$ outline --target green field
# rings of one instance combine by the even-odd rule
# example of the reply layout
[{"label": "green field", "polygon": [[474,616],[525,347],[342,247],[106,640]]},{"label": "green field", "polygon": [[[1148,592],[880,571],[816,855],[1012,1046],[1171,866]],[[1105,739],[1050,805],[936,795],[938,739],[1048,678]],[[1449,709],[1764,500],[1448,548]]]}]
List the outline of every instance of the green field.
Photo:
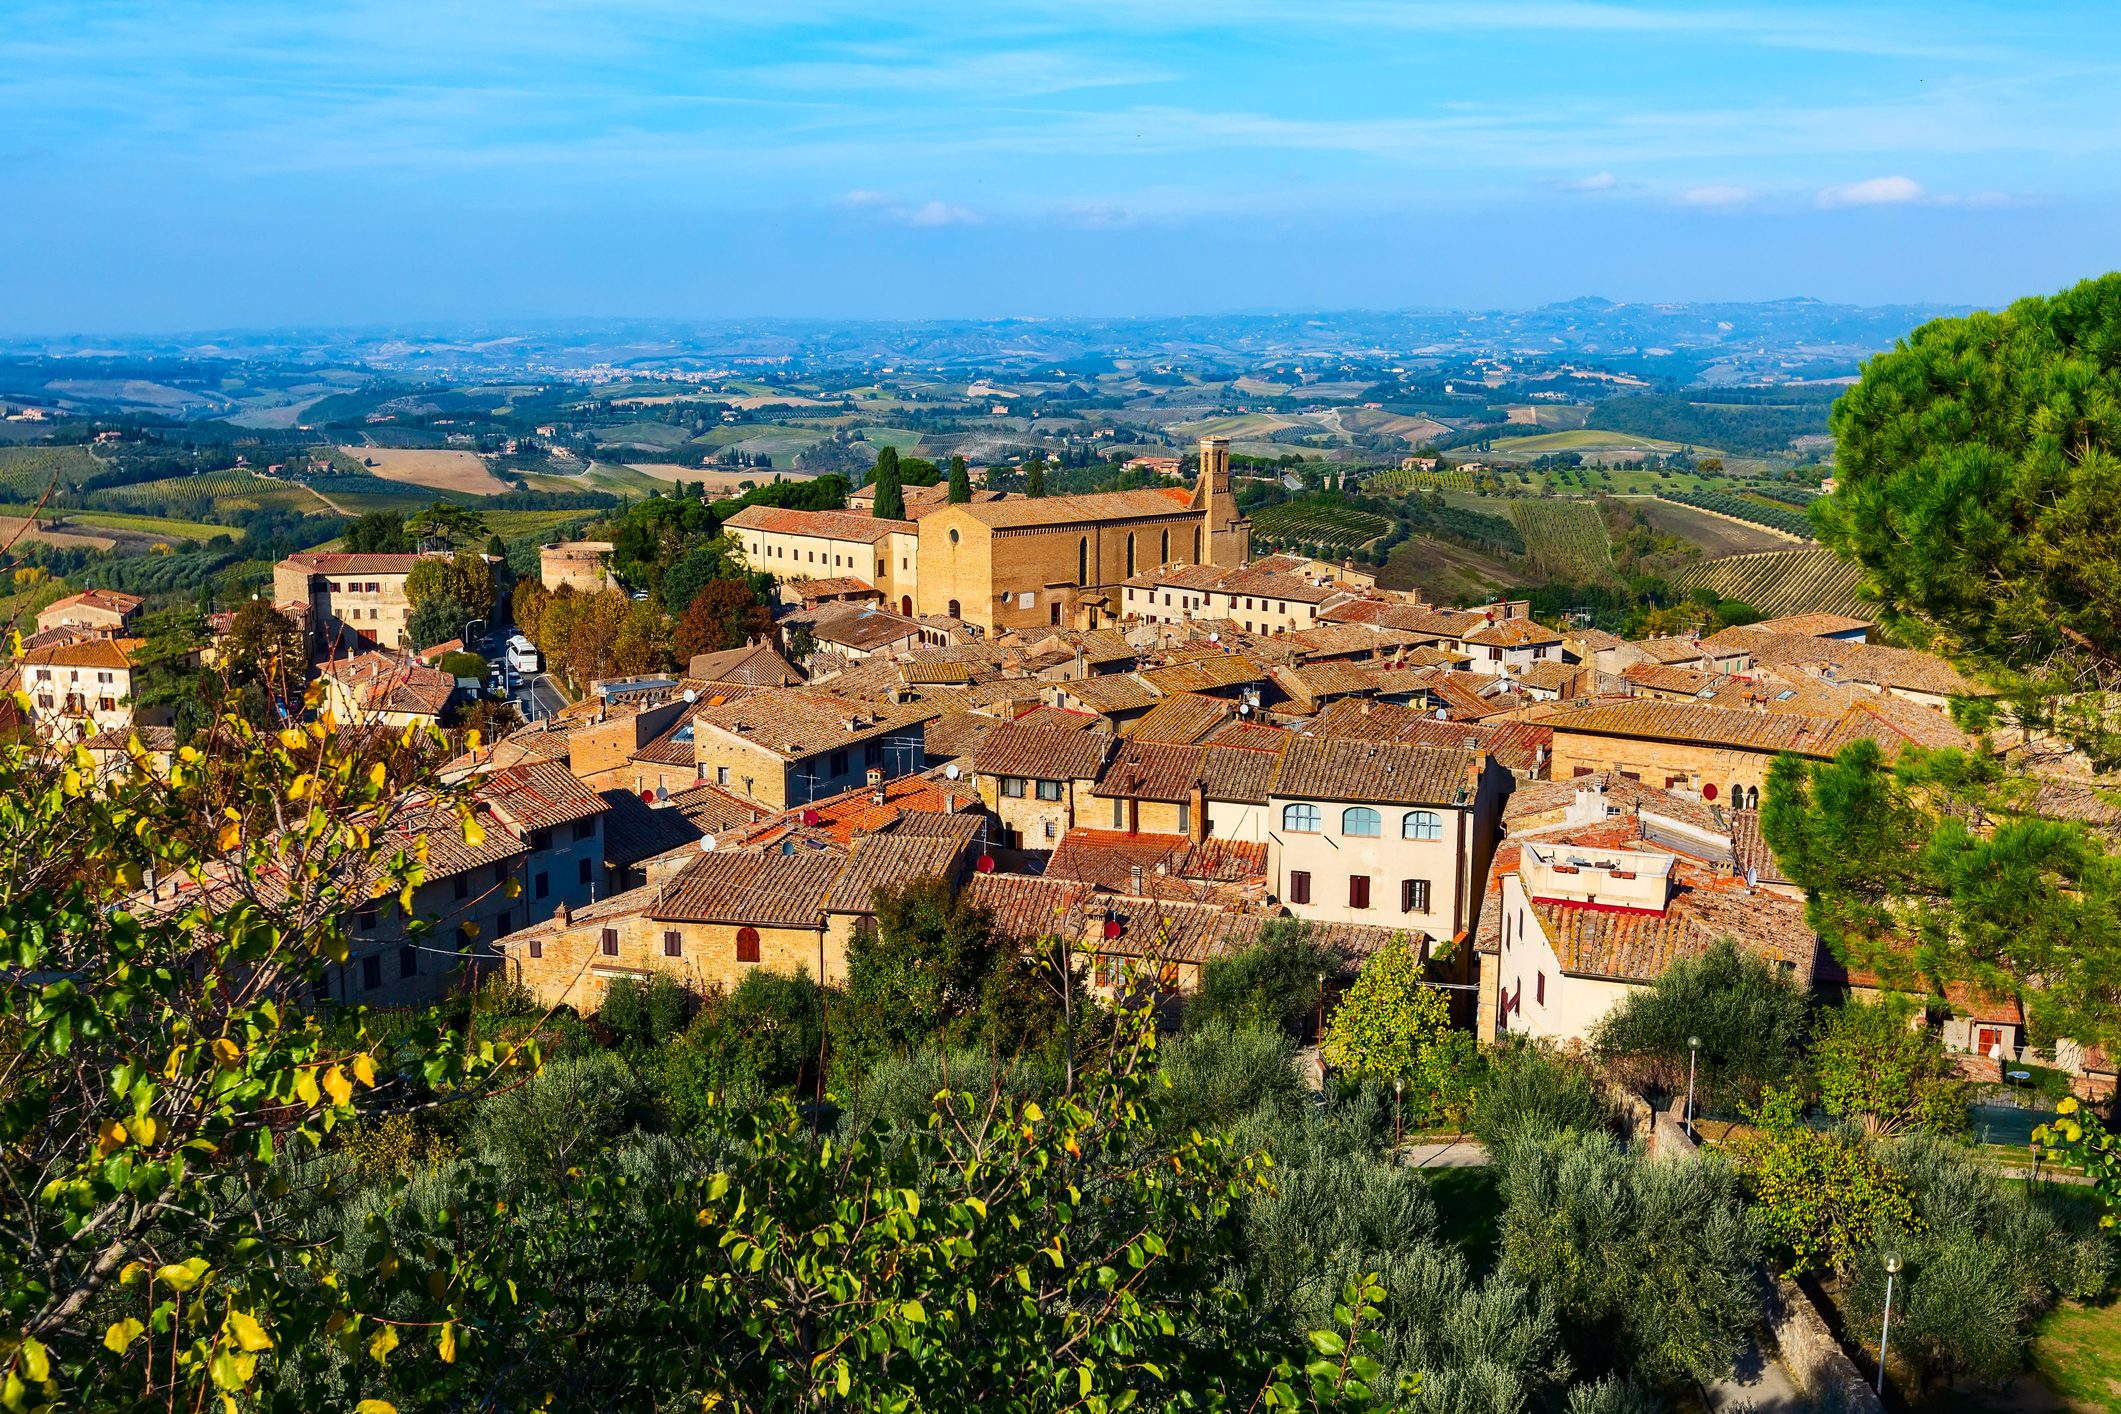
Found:
[{"label": "green field", "polygon": [[1586,583],[1609,579],[1613,573],[1610,544],[1602,517],[1595,505],[1585,499],[1522,499],[1509,503],[1511,516],[1525,540],[1528,564],[1536,577],[1572,583]]},{"label": "green field", "polygon": [[592,522],[602,518],[607,513],[594,510],[560,510],[492,511],[479,511],[488,535],[497,535],[507,541],[534,535],[547,536],[560,527],[571,524]]},{"label": "green field", "polygon": [[[47,508],[43,515],[45,522],[62,522],[56,528],[78,527],[107,529],[180,540],[204,541],[222,533],[241,539],[243,531],[225,525],[160,517],[101,511],[67,510],[55,512]],[[33,507],[26,505],[0,505],[0,516],[27,516]]]},{"label": "green field", "polygon": [[1740,600],[1771,617],[1807,612],[1828,612],[1860,617],[1871,611],[1857,595],[1858,567],[1826,549],[1817,547],[1741,555],[1702,561],[1669,573],[1668,578],[1680,589],[1708,588],[1721,599]]},{"label": "green field", "polygon": [[1278,429],[1303,425],[1299,420],[1271,413],[1248,413],[1213,418],[1202,421],[1175,425],[1173,430],[1188,437],[1224,437],[1233,440],[1261,438]]},{"label": "green field", "polygon": [[1620,456],[1639,456],[1652,452],[1664,455],[1690,449],[1696,456],[1722,456],[1721,452],[1713,448],[1697,447],[1658,438],[1599,429],[1571,429],[1500,438],[1490,442],[1488,455],[1507,457],[1534,457],[1558,452],[1605,453]]},{"label": "green field", "polygon": [[327,509],[317,495],[302,485],[232,469],[133,484],[99,490],[91,497],[98,505],[123,511],[184,520],[261,509],[286,510],[321,513]]},{"label": "green field", "polygon": [[1392,522],[1385,517],[1340,506],[1300,499],[1265,507],[1251,514],[1255,538],[1271,544],[1293,546],[1319,545],[1339,549],[1354,549],[1390,532]]},{"label": "green field", "polygon": [[1716,491],[1669,491],[1660,493],[1662,498],[1696,509],[1762,526],[1799,539],[1812,540],[1811,522],[1805,512],[1778,502]]},{"label": "green field", "polygon": [[[916,431],[886,426],[862,426],[857,429],[867,442],[879,448],[885,445],[891,445],[903,456],[914,454],[921,441],[922,434]],[[804,432],[808,439],[806,446],[818,440],[814,433]],[[745,450],[759,450],[759,448],[746,447]]]},{"label": "green field", "polygon": [[1367,491],[1454,489],[1470,490],[1474,484],[1471,474],[1461,471],[1430,472],[1407,469],[1393,469],[1378,474],[1363,481],[1363,488]]},{"label": "green field", "polygon": [[643,420],[596,429],[599,446],[613,446],[631,444],[663,448],[677,447],[692,436],[688,430],[664,422]]},{"label": "green field", "polygon": [[83,446],[59,447],[0,447],[0,492],[10,500],[34,504],[55,483],[62,491],[107,468]]}]

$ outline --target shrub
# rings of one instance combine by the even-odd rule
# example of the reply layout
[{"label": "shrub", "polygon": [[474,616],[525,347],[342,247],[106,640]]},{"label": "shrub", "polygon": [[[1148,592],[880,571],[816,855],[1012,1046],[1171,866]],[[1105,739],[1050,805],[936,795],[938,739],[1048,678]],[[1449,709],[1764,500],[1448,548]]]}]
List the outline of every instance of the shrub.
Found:
[{"label": "shrub", "polygon": [[1598,1050],[1651,1089],[1672,1095],[1686,1084],[1690,1056],[1689,1037],[1699,1036],[1698,1102],[1705,1105],[1716,1099],[1751,1101],[1793,1073],[1807,1035],[1810,1002],[1804,991],[1770,961],[1744,951],[1725,937],[1698,958],[1677,960],[1651,988],[1631,994],[1599,1024],[1593,1040]]},{"label": "shrub", "polygon": [[1300,1026],[1321,1002],[1324,981],[1339,964],[1336,954],[1313,939],[1311,927],[1297,919],[1276,920],[1263,928],[1257,944],[1227,956],[1210,960],[1201,967],[1199,986],[1185,1001],[1184,1019],[1187,1029],[1213,1025],[1236,1029],[1265,1026]]},{"label": "shrub", "polygon": [[1470,1130],[1492,1154],[1521,1134],[1574,1129],[1597,1130],[1605,1127],[1608,1113],[1589,1077],[1578,1067],[1568,1064],[1544,1045],[1520,1038],[1507,1040],[1490,1052],[1486,1079],[1470,1112]]}]

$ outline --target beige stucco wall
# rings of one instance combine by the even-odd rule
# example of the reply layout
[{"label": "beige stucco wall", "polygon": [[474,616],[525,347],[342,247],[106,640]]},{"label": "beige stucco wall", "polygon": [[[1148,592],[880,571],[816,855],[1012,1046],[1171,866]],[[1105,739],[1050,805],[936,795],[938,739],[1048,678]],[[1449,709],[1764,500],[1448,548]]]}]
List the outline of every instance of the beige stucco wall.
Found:
[{"label": "beige stucco wall", "polygon": [[1726,801],[1732,784],[1765,791],[1766,778],[1775,754],[1692,744],[1603,736],[1559,730],[1555,731],[1549,778],[1562,781],[1578,774],[1610,770],[1634,774],[1642,783],[1661,788],[1699,790],[1704,783],[1716,784],[1718,801]]},{"label": "beige stucco wall", "polygon": [[[829,939],[824,928],[759,927],[760,960],[757,964],[736,962],[738,924],[661,922],[636,913],[618,919],[547,930],[539,937],[539,957],[529,957],[528,939],[510,939],[505,947],[509,971],[545,1005],[566,1004],[586,1012],[599,1007],[610,981],[622,976],[645,980],[658,974],[669,975],[692,990],[733,989],[754,966],[791,974],[799,970],[813,977],[818,974],[821,943],[828,982],[845,979],[845,948]],[[608,926],[619,934],[618,956],[602,954],[602,930]],[[664,953],[664,932],[680,933],[682,955],[673,959]]]},{"label": "beige stucco wall", "polygon": [[[1521,881],[1514,875],[1504,879],[1500,906],[1506,943],[1495,959],[1499,996],[1518,999],[1518,1007],[1499,1019],[1501,1030],[1561,1041],[1586,1040],[1607,1013],[1638,986],[1614,980],[1564,975],[1559,960],[1528,903]],[[1539,1001],[1539,977],[1545,977],[1545,1001]]]}]

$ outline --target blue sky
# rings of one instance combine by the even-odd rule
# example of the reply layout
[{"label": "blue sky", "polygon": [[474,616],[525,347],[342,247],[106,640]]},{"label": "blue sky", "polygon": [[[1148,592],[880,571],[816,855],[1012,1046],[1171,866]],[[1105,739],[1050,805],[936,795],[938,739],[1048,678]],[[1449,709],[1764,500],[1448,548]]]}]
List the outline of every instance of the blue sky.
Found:
[{"label": "blue sky", "polygon": [[1997,302],[2105,270],[2121,248],[2121,9],[2069,4],[1395,3],[1391,0],[1070,0],[1064,4],[679,3],[675,0],[281,3],[6,3],[0,3],[0,119],[9,201],[0,220],[0,331],[19,333],[620,315],[881,317],[1164,314],[1264,308],[1516,306],[1569,297]]}]

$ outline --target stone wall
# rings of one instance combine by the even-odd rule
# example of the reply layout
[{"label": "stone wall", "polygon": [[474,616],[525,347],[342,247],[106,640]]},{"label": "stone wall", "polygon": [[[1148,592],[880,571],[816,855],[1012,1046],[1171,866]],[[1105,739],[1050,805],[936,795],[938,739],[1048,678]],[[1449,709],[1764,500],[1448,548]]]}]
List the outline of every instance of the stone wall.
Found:
[{"label": "stone wall", "polygon": [[1769,1295],[1768,1328],[1779,1348],[1781,1360],[1812,1402],[1811,1407],[1825,1414],[1883,1414],[1883,1405],[1801,1288],[1786,1278],[1774,1278]]}]

